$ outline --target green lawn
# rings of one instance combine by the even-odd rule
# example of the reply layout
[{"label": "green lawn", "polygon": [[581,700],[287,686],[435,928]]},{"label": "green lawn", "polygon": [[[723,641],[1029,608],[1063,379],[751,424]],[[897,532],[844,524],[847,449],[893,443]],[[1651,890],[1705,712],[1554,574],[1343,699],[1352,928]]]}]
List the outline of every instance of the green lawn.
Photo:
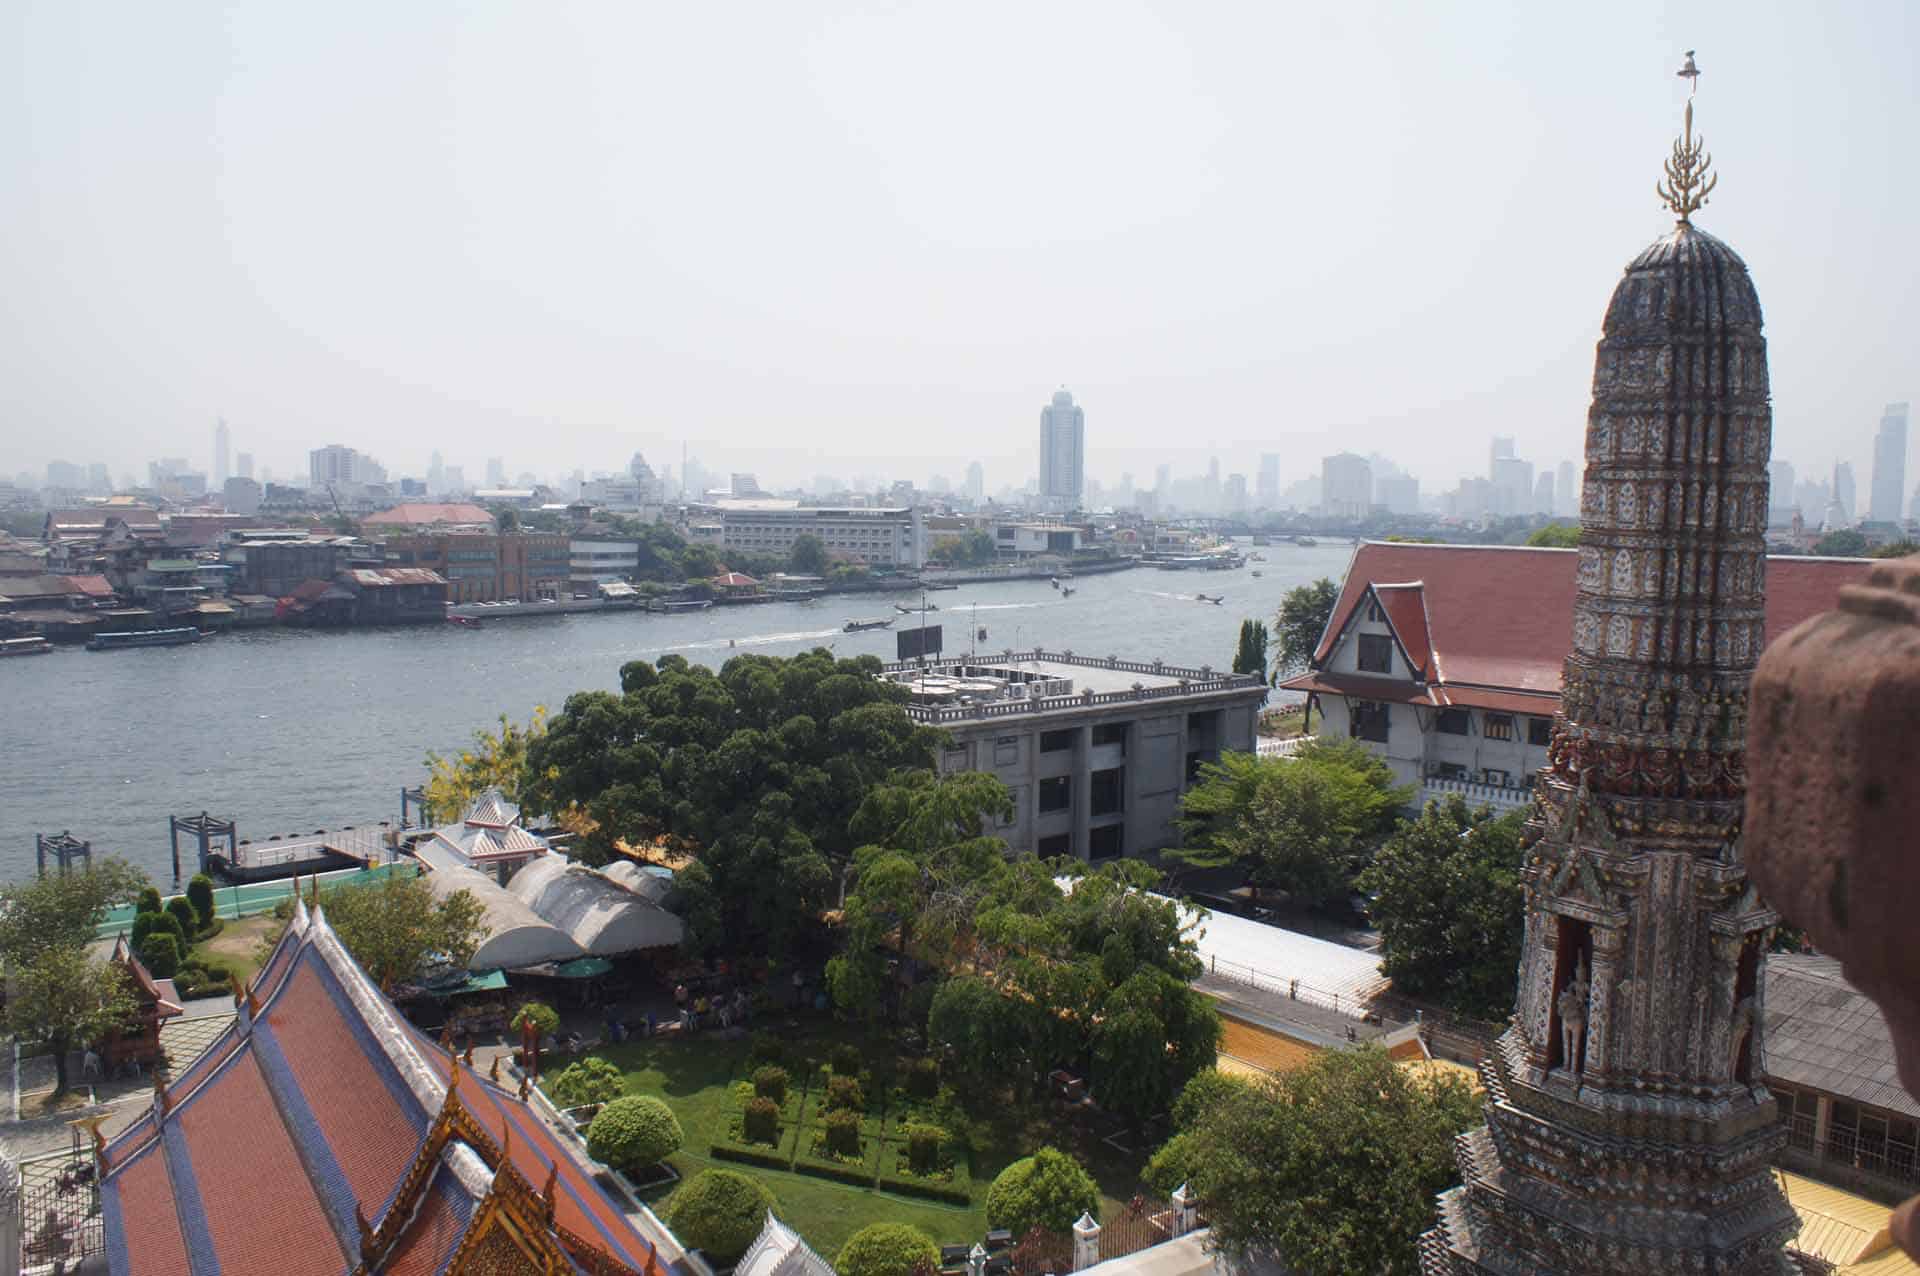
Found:
[{"label": "green lawn", "polygon": [[[733,1110],[729,1085],[750,1075],[749,1042],[698,1038],[686,1041],[668,1039],[604,1047],[596,1052],[624,1070],[628,1093],[658,1095],[673,1108],[687,1137],[682,1151],[669,1159],[683,1179],[715,1165],[759,1178],[776,1196],[780,1216],[831,1262],[854,1231],[874,1221],[915,1224],[940,1244],[972,1243],[986,1231],[984,1201],[992,1178],[1008,1163],[1049,1142],[1078,1156],[1100,1184],[1109,1210],[1135,1193],[1145,1154],[1123,1154],[1096,1138],[1091,1121],[1050,1111],[994,1104],[996,1119],[987,1148],[974,1156],[971,1208],[919,1199],[804,1174],[715,1159],[709,1151],[716,1134],[724,1138]],[[887,1040],[823,1021],[787,1043],[790,1057],[810,1057],[817,1064],[835,1041],[855,1040],[871,1059],[891,1055]],[[664,1187],[645,1194],[650,1205],[663,1200],[672,1190]],[[798,1085],[804,1063],[788,1063]]]}]

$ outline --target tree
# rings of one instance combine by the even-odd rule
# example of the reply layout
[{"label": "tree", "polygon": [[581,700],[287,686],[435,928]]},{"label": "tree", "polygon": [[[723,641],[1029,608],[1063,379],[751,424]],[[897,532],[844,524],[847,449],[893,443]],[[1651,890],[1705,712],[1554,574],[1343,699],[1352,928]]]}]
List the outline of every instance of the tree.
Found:
[{"label": "tree", "polygon": [[139,948],[137,955],[150,974],[157,978],[172,978],[180,966],[183,946],[175,936],[164,931],[149,934]]},{"label": "tree", "polygon": [[1064,1234],[1083,1213],[1096,1213],[1100,1207],[1099,1189],[1083,1167],[1068,1154],[1050,1146],[1042,1146],[1034,1155],[1014,1161],[995,1178],[987,1194],[986,1210],[989,1227],[1010,1229],[1015,1235],[1024,1235],[1035,1226]]},{"label": "tree", "polygon": [[1321,636],[1329,622],[1340,593],[1339,587],[1327,577],[1309,584],[1296,587],[1285,593],[1273,627],[1279,649],[1273,664],[1274,677],[1295,671],[1309,664]]},{"label": "tree", "polygon": [[824,543],[816,536],[810,533],[803,533],[795,538],[788,555],[788,566],[791,571],[800,574],[817,576],[825,574],[831,560]]},{"label": "tree", "polygon": [[619,1068],[608,1060],[590,1055],[572,1063],[557,1075],[549,1086],[550,1095],[557,1106],[576,1107],[607,1103],[621,1096],[624,1090],[624,1077]]},{"label": "tree", "polygon": [[1267,676],[1268,631],[1264,622],[1248,619],[1243,621],[1239,635],[1238,646],[1231,666],[1235,674],[1256,674],[1264,680]]},{"label": "tree", "polygon": [[521,517],[519,511],[510,506],[495,506],[491,512],[494,516],[498,532],[503,535],[516,533],[521,530]]},{"label": "tree", "polygon": [[1580,542],[1580,529],[1578,525],[1554,522],[1535,530],[1526,537],[1525,545],[1532,547],[1577,548]]},{"label": "tree", "polygon": [[110,857],[66,872],[26,878],[0,886],[0,958],[11,968],[23,967],[48,946],[85,946],[93,941],[110,908],[135,902],[148,887],[146,875],[119,857]]},{"label": "tree", "polygon": [[654,1166],[679,1149],[685,1140],[682,1128],[670,1108],[660,1099],[646,1095],[624,1095],[608,1102],[594,1117],[587,1130],[586,1144],[589,1156],[601,1163],[625,1172]]},{"label": "tree", "polygon": [[355,960],[384,989],[423,976],[435,961],[464,969],[486,936],[484,908],[464,889],[438,901],[423,878],[393,875],[370,884],[347,884],[326,891],[321,900],[328,921]]},{"label": "tree", "polygon": [[1322,903],[1343,891],[1393,826],[1411,790],[1395,785],[1391,767],[1356,742],[1314,739],[1291,758],[1226,753],[1218,763],[1203,764],[1197,784],[1182,797],[1182,824],[1188,846],[1163,853],[1166,857],[1195,867],[1238,866],[1259,886],[1283,890],[1308,904]]},{"label": "tree", "polygon": [[81,944],[48,944],[24,961],[9,960],[10,991],[4,1010],[8,1029],[24,1040],[47,1042],[54,1058],[57,1097],[69,1089],[68,1052],[130,1022],[136,1010],[131,984],[119,966],[92,960]]},{"label": "tree", "polygon": [[1213,1245],[1237,1263],[1255,1254],[1276,1254],[1287,1268],[1307,1276],[1416,1272],[1415,1240],[1433,1222],[1435,1196],[1456,1181],[1452,1140],[1479,1120],[1479,1105],[1467,1086],[1455,1077],[1404,1070],[1376,1046],[1322,1051],[1304,1068],[1268,1077],[1244,1096],[1215,1106],[1190,1136],[1190,1188],[1207,1201]]},{"label": "tree", "polygon": [[842,1248],[834,1263],[834,1270],[841,1276],[915,1276],[938,1271],[940,1264],[940,1252],[936,1243],[917,1227],[899,1223],[871,1223],[856,1231]]},{"label": "tree", "polygon": [[1920,544],[1908,539],[1903,539],[1873,548],[1868,551],[1868,557],[1884,559],[1906,557],[1920,552]]},{"label": "tree", "polygon": [[1368,911],[1381,933],[1382,968],[1398,989],[1417,996],[1430,997],[1464,1013],[1486,1017],[1502,1017],[1513,1005],[1524,924],[1523,894],[1520,882],[1521,836],[1527,813],[1519,810],[1497,817],[1486,809],[1473,810],[1456,794],[1430,803],[1418,818],[1401,826],[1380,849],[1356,883],[1372,900]]},{"label": "tree", "polygon": [[199,929],[204,930],[211,926],[215,919],[215,899],[213,882],[205,873],[193,875],[188,885],[186,895],[194,910]]},{"label": "tree", "polygon": [[176,896],[167,902],[166,912],[179,923],[183,937],[190,941],[197,933],[200,925],[197,911],[191,902],[184,897]]},{"label": "tree", "polygon": [[777,1207],[774,1195],[754,1179],[734,1170],[706,1169],[697,1174],[674,1193],[665,1210],[667,1221],[678,1238],[724,1265],[738,1258],[761,1233],[768,1211]]},{"label": "tree", "polygon": [[546,732],[546,712],[544,707],[536,707],[526,727],[518,727],[504,714],[499,716],[499,731],[475,730],[473,747],[452,758],[429,752],[424,762],[431,772],[425,788],[427,818],[436,824],[458,820],[472,801],[489,787],[497,787],[511,801],[517,802],[526,776],[526,763],[530,744]]},{"label": "tree", "polygon": [[1169,1112],[1173,1128],[1179,1131],[1193,1131],[1217,1106],[1237,1100],[1251,1089],[1253,1083],[1244,1075],[1210,1069],[1197,1073],[1183,1088]]},{"label": "tree", "polygon": [[1135,971],[1105,998],[1093,1036],[1094,1086],[1103,1107],[1128,1118],[1137,1129],[1166,1106],[1195,1075],[1215,1067],[1222,1026],[1211,999],[1167,973],[1150,967]]},{"label": "tree", "polygon": [[958,567],[984,566],[993,563],[997,557],[997,546],[992,533],[981,529],[974,529],[961,535],[940,537],[935,542],[930,555],[934,560]]},{"label": "tree", "polygon": [[1864,534],[1853,528],[1841,528],[1823,535],[1815,544],[1812,551],[1815,555],[1833,557],[1861,557],[1867,553],[1868,543]]}]

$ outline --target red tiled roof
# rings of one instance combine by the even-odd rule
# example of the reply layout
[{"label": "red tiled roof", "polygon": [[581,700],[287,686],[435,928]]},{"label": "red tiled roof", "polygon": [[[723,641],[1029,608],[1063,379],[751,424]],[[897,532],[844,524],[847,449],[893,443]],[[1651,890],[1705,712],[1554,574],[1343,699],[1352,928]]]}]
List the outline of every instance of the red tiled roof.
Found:
[{"label": "red tiled roof", "polygon": [[191,1270],[163,1151],[156,1140],[117,1172],[118,1189],[107,1211],[109,1242],[127,1258],[129,1276],[176,1276]]},{"label": "red tiled roof", "polygon": [[[442,1180],[432,1187],[407,1232],[383,1268],[383,1276],[439,1276],[463,1236],[471,1215],[471,1205],[458,1198]],[[441,1170],[438,1175],[443,1179],[447,1171]]]},{"label": "red tiled roof", "polygon": [[[1315,663],[1325,660],[1368,586],[1419,584],[1434,667],[1429,674],[1450,683],[1558,694],[1564,660],[1570,649],[1577,550],[1369,542],[1356,549],[1330,622],[1315,653]],[[1840,587],[1865,580],[1871,560],[1783,557],[1767,559],[1766,639],[1770,641],[1802,620],[1835,605]],[[1406,607],[1388,599],[1401,590],[1381,590],[1383,606]],[[1392,609],[1403,642],[1409,641]]]},{"label": "red tiled roof", "polygon": [[1487,709],[1495,712],[1551,716],[1558,710],[1558,695],[1459,686],[1447,684],[1437,689],[1436,695],[1445,705]]},{"label": "red tiled roof", "polygon": [[1375,583],[1375,593],[1413,668],[1417,671],[1431,675],[1431,639],[1423,589],[1420,584],[1398,585]]},{"label": "red tiled roof", "polygon": [[482,507],[471,503],[457,502],[453,503],[404,503],[361,520],[362,525],[395,526],[473,525],[479,524],[491,527],[494,521],[492,514]]}]

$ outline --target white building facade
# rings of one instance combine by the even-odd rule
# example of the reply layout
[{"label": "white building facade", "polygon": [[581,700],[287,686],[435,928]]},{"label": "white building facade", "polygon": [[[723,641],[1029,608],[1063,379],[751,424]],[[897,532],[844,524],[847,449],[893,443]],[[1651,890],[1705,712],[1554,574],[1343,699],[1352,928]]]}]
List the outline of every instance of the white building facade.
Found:
[{"label": "white building facade", "polygon": [[785,555],[801,535],[813,535],[824,545],[829,554],[846,561],[881,568],[918,571],[926,562],[926,535],[920,510],[913,507],[804,506],[793,500],[765,499],[757,500],[718,500],[688,508],[691,533],[725,550],[734,549],[758,554]]},{"label": "white building facade", "polygon": [[1065,511],[1078,507],[1085,488],[1084,473],[1084,445],[1085,423],[1084,410],[1074,403],[1072,395],[1063,388],[1054,394],[1049,405],[1042,410],[1040,421],[1040,460],[1039,499],[1044,509]]}]

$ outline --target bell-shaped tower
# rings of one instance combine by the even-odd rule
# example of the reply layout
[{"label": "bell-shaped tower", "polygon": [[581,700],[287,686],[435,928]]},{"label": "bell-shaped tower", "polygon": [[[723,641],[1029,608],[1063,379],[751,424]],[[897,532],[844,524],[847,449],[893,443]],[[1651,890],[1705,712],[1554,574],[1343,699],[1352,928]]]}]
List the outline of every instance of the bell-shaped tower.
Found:
[{"label": "bell-shaped tower", "polygon": [[1523,872],[1528,912],[1514,1021],[1483,1066],[1487,1125],[1460,1137],[1457,1154],[1465,1185],[1441,1197],[1438,1226],[1420,1242],[1427,1273],[1769,1273],[1794,1270],[1782,1249],[1798,1224],[1769,1167],[1785,1136],[1761,1082],[1761,959],[1776,916],[1754,895],[1740,852],[1747,687],[1763,641],[1771,409],[1759,298],[1740,256],[1689,221],[1714,186],[1689,104],[1660,192],[1680,222],[1630,264],[1606,311],[1589,414],[1573,639],[1547,767],[1538,780]]}]

